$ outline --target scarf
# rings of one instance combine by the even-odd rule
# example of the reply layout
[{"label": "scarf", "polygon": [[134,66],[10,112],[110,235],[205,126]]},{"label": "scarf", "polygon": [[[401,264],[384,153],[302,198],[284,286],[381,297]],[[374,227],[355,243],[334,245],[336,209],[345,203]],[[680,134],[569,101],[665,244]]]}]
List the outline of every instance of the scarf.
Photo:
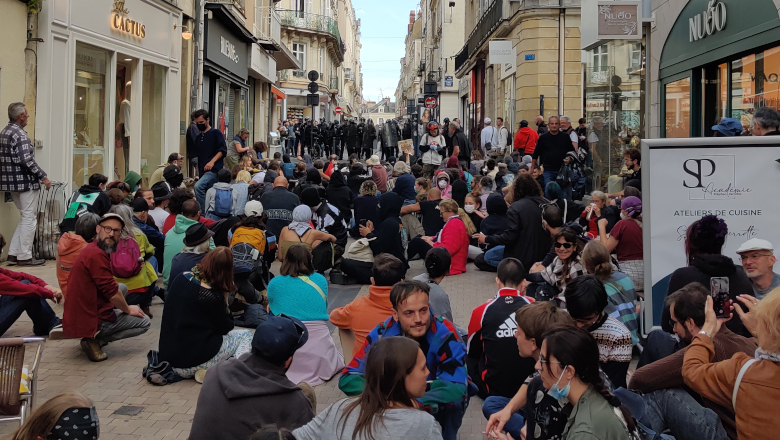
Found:
[{"label": "scarf", "polygon": [[766,351],[758,347],[755,352],[755,360],[768,360],[774,362],[780,362],[780,353],[775,353]]},{"label": "scarf", "polygon": [[99,437],[100,429],[98,415],[94,407],[75,407],[67,409],[63,412],[48,435],[47,440],[66,438],[70,440],[92,440]]},{"label": "scarf", "polygon": [[310,223],[312,216],[312,211],[310,207],[306,205],[298,205],[293,211],[293,221],[288,225],[288,229],[295,231],[298,236],[301,237],[311,228]]}]

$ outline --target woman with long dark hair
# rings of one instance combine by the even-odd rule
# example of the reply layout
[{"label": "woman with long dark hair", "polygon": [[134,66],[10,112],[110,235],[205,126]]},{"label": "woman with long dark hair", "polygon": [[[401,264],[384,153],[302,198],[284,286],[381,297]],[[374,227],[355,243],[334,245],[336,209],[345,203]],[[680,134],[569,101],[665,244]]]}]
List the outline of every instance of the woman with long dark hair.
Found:
[{"label": "woman with long dark hair", "polygon": [[558,292],[556,299],[558,304],[565,309],[565,302],[563,295],[567,283],[579,276],[586,274],[586,271],[581,262],[582,245],[574,229],[567,227],[563,227],[553,236],[553,240],[556,256],[552,263],[546,267],[539,265],[534,266],[531,270],[532,273],[528,275],[527,279],[533,282],[546,282]]},{"label": "woman with long dark hair", "polygon": [[296,440],[389,440],[393,439],[416,440],[434,440],[442,438],[440,426],[430,414],[420,410],[418,399],[426,394],[428,371],[425,357],[417,342],[407,337],[389,337],[376,342],[367,356],[365,375],[365,389],[359,397],[344,399],[330,406],[306,425],[292,432]]}]

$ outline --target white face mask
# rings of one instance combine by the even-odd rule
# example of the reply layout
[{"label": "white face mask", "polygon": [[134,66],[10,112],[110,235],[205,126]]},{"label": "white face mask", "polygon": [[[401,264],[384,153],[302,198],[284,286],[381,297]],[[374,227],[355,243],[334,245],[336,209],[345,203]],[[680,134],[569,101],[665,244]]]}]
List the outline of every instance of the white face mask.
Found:
[{"label": "white face mask", "polygon": [[629,217],[624,214],[626,213],[621,212],[620,214],[620,218],[623,220],[627,219]]},{"label": "white face mask", "polygon": [[437,184],[438,184],[438,187],[442,189],[446,188],[447,184],[448,183],[444,180],[439,180]]},{"label": "white face mask", "polygon": [[475,210],[475,205],[471,204],[468,204],[464,206],[464,208],[465,212],[471,214],[469,213],[473,213]]}]

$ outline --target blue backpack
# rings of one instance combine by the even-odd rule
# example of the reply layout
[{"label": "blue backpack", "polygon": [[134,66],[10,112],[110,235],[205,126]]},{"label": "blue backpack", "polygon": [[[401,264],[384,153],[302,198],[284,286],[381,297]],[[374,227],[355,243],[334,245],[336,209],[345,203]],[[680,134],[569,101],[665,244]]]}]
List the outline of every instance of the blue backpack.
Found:
[{"label": "blue backpack", "polygon": [[216,189],[214,209],[213,214],[219,217],[225,218],[230,216],[232,211],[232,205],[233,201],[232,194],[232,189]]}]

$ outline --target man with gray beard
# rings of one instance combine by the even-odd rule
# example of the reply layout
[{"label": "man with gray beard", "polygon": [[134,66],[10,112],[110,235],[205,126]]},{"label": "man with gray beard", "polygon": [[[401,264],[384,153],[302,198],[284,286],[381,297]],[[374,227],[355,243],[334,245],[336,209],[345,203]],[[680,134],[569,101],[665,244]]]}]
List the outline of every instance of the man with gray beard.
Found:
[{"label": "man with gray beard", "polygon": [[108,356],[102,351],[102,347],[113,341],[137,336],[146,332],[150,327],[150,320],[137,305],[127,305],[125,298],[127,291],[126,286],[117,284],[112,274],[110,254],[116,250],[118,241],[126,230],[122,217],[116,214],[110,213],[104,215],[97,226],[97,236],[81,253],[72,268],[68,279],[70,287],[64,308],[62,336],[66,338],[81,338],[81,348],[92,362],[104,361]]}]

